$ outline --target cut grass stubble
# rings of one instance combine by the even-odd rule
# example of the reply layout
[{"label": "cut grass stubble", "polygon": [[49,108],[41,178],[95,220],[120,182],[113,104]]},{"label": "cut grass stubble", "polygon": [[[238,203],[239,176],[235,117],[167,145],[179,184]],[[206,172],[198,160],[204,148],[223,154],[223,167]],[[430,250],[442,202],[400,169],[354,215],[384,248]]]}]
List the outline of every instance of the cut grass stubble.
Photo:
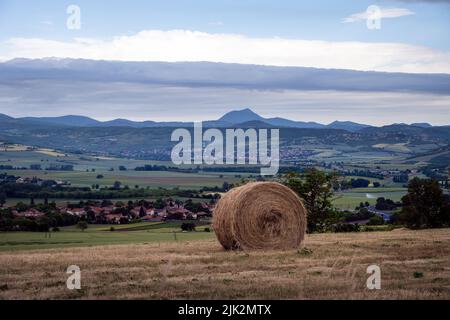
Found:
[{"label": "cut grass stubble", "polygon": [[[387,232],[344,234],[319,234],[307,235],[302,249],[285,251],[267,250],[228,252],[223,250],[215,239],[203,240],[103,246],[10,252],[0,252],[0,299],[205,299],[450,299],[450,229],[420,231],[398,230]],[[67,276],[65,272],[68,266],[74,264],[80,266],[82,275],[82,290],[70,291],[66,287]],[[373,263],[381,267],[381,290],[370,290],[366,288],[367,267]]]}]

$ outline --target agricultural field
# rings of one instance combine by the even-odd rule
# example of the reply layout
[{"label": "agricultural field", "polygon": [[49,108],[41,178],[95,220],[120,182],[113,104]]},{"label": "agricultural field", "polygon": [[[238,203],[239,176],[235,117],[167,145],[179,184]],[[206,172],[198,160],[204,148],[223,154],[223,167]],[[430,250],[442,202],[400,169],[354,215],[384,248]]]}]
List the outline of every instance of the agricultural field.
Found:
[{"label": "agricultural field", "polygon": [[[24,177],[36,177],[44,179],[61,180],[67,180],[75,187],[90,187],[97,184],[101,187],[111,187],[115,181],[120,181],[123,186],[128,186],[132,189],[136,187],[143,188],[161,188],[199,189],[203,187],[221,187],[224,182],[237,183],[251,175],[249,173],[237,172],[206,172],[190,173],[159,171],[135,171],[134,168],[148,164],[171,166],[171,162],[135,160],[119,158],[65,153],[50,149],[29,147],[20,145],[13,145],[6,149],[0,149],[0,165],[12,165],[20,167],[28,167],[33,164],[39,164],[44,168],[50,164],[70,164],[74,166],[74,171],[18,170],[1,170],[11,174]],[[348,153],[337,153],[330,148],[322,147],[314,149],[315,157],[319,155],[329,161],[337,161],[342,160],[340,156],[354,160],[352,166],[345,166],[346,169],[357,170],[368,168],[380,168],[388,170],[395,170],[415,169],[418,162],[410,163],[403,162],[393,155],[389,156],[389,152],[383,149],[386,145],[378,145],[381,151],[363,152],[355,148],[347,147]],[[352,210],[361,202],[367,202],[374,205],[377,197],[385,197],[398,202],[406,191],[402,184],[393,182],[392,178],[386,179],[381,179],[352,176],[345,176],[346,180],[362,178],[369,180],[372,184],[367,188],[358,188],[336,194],[334,205],[340,209]],[[28,202],[28,199],[6,199],[6,206],[14,205],[20,201]],[[49,199],[50,201],[54,200],[58,203],[77,202],[70,199]],[[379,182],[382,187],[372,188],[373,182]],[[430,160],[431,156],[416,159],[422,161]],[[123,172],[119,170],[120,165],[129,169]],[[447,155],[449,151],[436,154],[440,156]],[[36,199],[35,203],[41,203],[43,199]],[[114,199],[125,201],[134,199]],[[420,174],[416,174],[420,178],[425,177]],[[99,174],[103,178],[98,178]]]},{"label": "agricultural field", "polygon": [[[128,186],[133,189],[136,185],[142,188],[148,187],[153,188],[173,188],[178,187],[181,189],[199,189],[205,186],[211,187],[220,186],[226,181],[231,183],[242,180],[231,175],[220,177],[221,173],[209,174],[211,173],[186,173],[163,171],[136,171],[132,170],[124,171],[113,171],[115,172],[97,170],[96,172],[76,171],[60,171],[28,170],[14,170],[5,172],[23,177],[36,177],[47,180],[69,180],[72,186],[85,187],[90,187],[94,184],[98,184],[101,187],[109,187],[113,185],[115,181],[120,181],[123,186]],[[100,173],[104,177],[100,179],[96,178]]]},{"label": "agricultural field", "polygon": [[333,201],[333,205],[339,209],[348,210],[353,210],[362,202],[369,202],[370,205],[375,205],[377,198],[383,197],[395,201],[400,201],[402,197],[406,194],[406,188],[361,188],[359,189],[353,189],[350,191],[336,193]]},{"label": "agricultural field", "polygon": [[[185,238],[179,241],[149,241],[139,231],[137,237],[144,237],[139,241],[82,247],[78,246],[40,249],[7,250],[0,252],[0,299],[343,299],[450,299],[450,229],[441,229],[417,231],[398,229],[388,232],[307,235],[299,250],[278,251],[277,250],[225,252],[211,234],[204,239]],[[81,268],[81,290],[70,290],[66,289],[67,267],[75,264]],[[378,265],[381,270],[381,290],[368,290],[366,286],[368,275],[366,271],[369,265]],[[120,237],[132,237],[127,232]]]},{"label": "agricultural field", "polygon": [[[155,223],[139,223],[127,225],[91,225],[84,231],[79,230],[75,226],[69,227],[64,227],[58,232],[45,233],[31,232],[0,232],[0,251],[10,251],[39,249],[105,245],[120,244],[173,242],[213,238],[213,233],[204,231],[208,225],[196,226],[196,232],[187,233],[181,232],[181,223],[177,222],[165,223],[157,222]],[[112,227],[115,231],[110,231]]]},{"label": "agricultural field", "polygon": [[[115,181],[120,181],[123,186],[127,185],[131,188],[137,186],[141,187],[157,188],[161,187],[165,188],[198,189],[205,186],[209,187],[220,186],[226,181],[230,183],[240,181],[242,177],[248,177],[248,173],[211,172],[189,173],[161,171],[133,171],[137,167],[147,165],[158,165],[173,166],[170,162],[136,160],[68,154],[63,154],[53,150],[38,148],[32,151],[23,148],[18,150],[18,145],[15,149],[6,151],[0,149],[0,165],[10,165],[29,168],[32,164],[38,164],[45,168],[51,164],[65,164],[74,166],[74,171],[25,170],[1,170],[10,174],[23,177],[36,177],[48,180],[67,180],[74,186],[89,187],[96,183],[101,187],[108,187],[113,185]],[[120,171],[119,166],[124,166],[130,170]],[[101,180],[96,177],[102,175]]]}]

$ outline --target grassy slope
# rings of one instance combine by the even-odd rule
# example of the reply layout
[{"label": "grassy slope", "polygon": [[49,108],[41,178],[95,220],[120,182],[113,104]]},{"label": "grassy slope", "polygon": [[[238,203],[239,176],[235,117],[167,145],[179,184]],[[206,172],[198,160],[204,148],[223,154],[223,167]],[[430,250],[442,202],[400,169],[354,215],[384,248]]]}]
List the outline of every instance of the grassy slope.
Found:
[{"label": "grassy slope", "polygon": [[[309,250],[225,252],[214,239],[207,240],[90,247],[32,251],[0,252],[0,299],[30,298],[35,299],[102,299],[106,298],[123,299],[172,299],[176,298],[239,299],[251,298],[258,299],[360,299],[450,299],[450,229],[418,231],[397,230],[389,232],[308,235],[303,245]],[[66,268],[73,264],[80,266],[82,274],[82,291],[71,291],[66,288]],[[366,285],[366,268],[374,263],[381,266],[382,290],[367,290]]]}]

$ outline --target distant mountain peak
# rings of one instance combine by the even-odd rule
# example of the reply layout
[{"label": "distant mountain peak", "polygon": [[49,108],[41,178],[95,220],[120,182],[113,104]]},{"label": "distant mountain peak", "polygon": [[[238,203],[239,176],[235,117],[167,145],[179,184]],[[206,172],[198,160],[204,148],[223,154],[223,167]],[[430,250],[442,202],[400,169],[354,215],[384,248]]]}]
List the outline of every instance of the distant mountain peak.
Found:
[{"label": "distant mountain peak", "polygon": [[332,129],[341,129],[353,132],[355,132],[365,128],[372,127],[369,125],[356,123],[351,121],[335,121],[326,126]]},{"label": "distant mountain peak", "polygon": [[218,121],[222,121],[232,123],[240,123],[252,121],[264,121],[265,119],[253,111],[249,108],[244,109],[232,111],[227,113],[218,120]]},{"label": "distant mountain peak", "polygon": [[65,115],[67,116],[51,117],[31,117],[19,118],[19,119],[37,123],[46,123],[58,125],[79,126],[93,126],[99,124],[100,122],[94,119],[85,116],[77,115]]}]

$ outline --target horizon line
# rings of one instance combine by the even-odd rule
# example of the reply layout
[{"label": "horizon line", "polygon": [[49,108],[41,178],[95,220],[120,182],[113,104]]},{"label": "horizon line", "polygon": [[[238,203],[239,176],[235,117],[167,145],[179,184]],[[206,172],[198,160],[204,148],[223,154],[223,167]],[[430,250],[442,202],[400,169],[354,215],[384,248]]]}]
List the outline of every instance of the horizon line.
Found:
[{"label": "horizon line", "polygon": [[[329,123],[324,123],[316,121],[291,119],[289,118],[284,118],[277,116],[267,118],[255,112],[250,108],[245,108],[243,109],[234,109],[225,113],[217,119],[195,120],[155,120],[145,119],[147,120],[132,118],[111,118],[107,119],[103,118],[98,118],[80,114],[70,114],[50,116],[42,115],[44,116],[14,116],[3,113],[0,114],[14,119],[15,120],[25,120],[28,118],[38,118],[36,119],[48,118],[55,119],[67,117],[82,117],[102,123],[113,122],[111,121],[122,120],[138,123],[152,122],[158,124],[171,123],[175,122],[188,124],[202,122],[220,121],[220,118],[232,112],[240,112],[248,110],[264,119],[261,120],[252,120],[241,122],[244,123],[254,121],[264,122],[264,120],[278,119],[282,119],[290,121],[315,124],[327,126],[337,122],[340,123],[348,122],[361,125],[380,128],[387,126],[400,125],[406,125],[410,126],[416,124],[427,124],[433,127],[443,127],[450,126],[450,124],[436,125],[428,121],[407,123],[403,122],[394,122],[381,125],[376,125],[367,123],[363,123],[350,120],[335,120]],[[279,126],[282,128],[293,128],[289,126]]]}]

